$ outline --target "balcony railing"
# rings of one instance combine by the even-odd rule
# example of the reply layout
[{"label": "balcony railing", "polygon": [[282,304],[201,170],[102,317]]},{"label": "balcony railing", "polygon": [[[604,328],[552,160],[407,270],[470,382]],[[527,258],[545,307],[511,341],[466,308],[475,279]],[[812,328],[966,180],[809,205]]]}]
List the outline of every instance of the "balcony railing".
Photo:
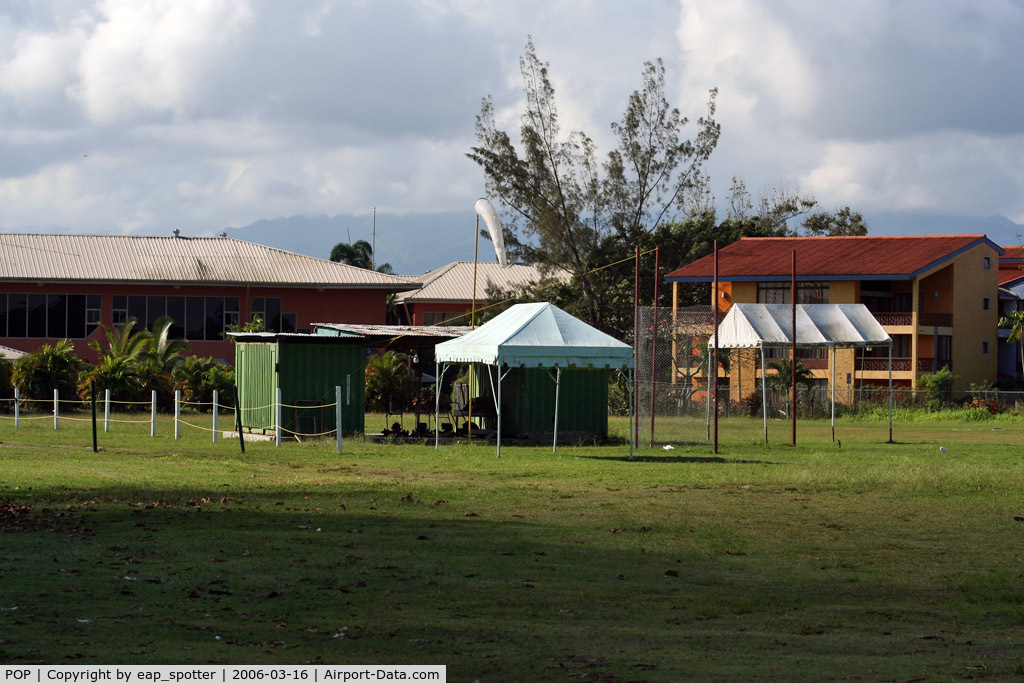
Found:
[{"label": "balcony railing", "polygon": [[921,313],[919,316],[919,325],[926,326],[952,327],[953,323],[953,318],[952,314],[932,313]]},{"label": "balcony railing", "polygon": [[[907,326],[912,325],[912,313],[908,312],[872,312],[872,314],[881,325],[886,326]],[[953,314],[936,313],[919,313],[918,318],[918,324],[922,326],[952,327]]]},{"label": "balcony railing", "polygon": [[[868,371],[887,372],[889,368],[889,359],[885,357],[876,357],[872,358],[856,358],[856,369],[862,371]],[[913,362],[911,357],[893,357],[892,362],[892,368],[894,372],[910,372]],[[919,357],[917,363],[917,372],[935,372],[935,359]],[[941,365],[952,365],[951,360],[940,359]]]}]

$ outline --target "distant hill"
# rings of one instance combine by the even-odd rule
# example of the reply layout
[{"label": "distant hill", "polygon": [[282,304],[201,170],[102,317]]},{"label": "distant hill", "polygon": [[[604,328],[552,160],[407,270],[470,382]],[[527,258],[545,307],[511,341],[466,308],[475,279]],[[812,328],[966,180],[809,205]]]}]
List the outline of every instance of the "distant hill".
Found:
[{"label": "distant hill", "polygon": [[[473,256],[473,236],[475,229],[475,212],[456,213],[392,215],[378,213],[376,220],[376,241],[377,263],[389,262],[395,272],[401,274],[419,274],[456,260],[471,260]],[[319,258],[328,258],[333,246],[339,242],[372,241],[373,223],[372,215],[339,214],[334,216],[298,216],[264,219],[243,227],[224,229],[229,236]],[[493,250],[481,240],[479,260],[493,260]]]},{"label": "distant hill", "polygon": [[[475,213],[469,211],[431,214],[392,215],[377,213],[377,263],[388,262],[398,274],[420,274],[456,260],[471,260],[473,256],[473,235],[475,228]],[[296,216],[261,220],[243,227],[225,229],[230,236],[319,258],[328,258],[332,248],[337,242],[372,241],[372,214],[341,214],[333,216]],[[864,215],[871,235],[985,234],[1000,246],[1021,245],[1024,226],[1002,216],[976,217],[918,212],[877,212]],[[495,260],[490,244],[481,238],[479,257],[481,261]]]},{"label": "distant hill", "polygon": [[985,234],[993,241],[1002,246],[1011,246],[1024,244],[1024,225],[1015,222],[1003,216],[970,217],[919,212],[882,212],[863,215],[871,235],[915,235],[938,234]]}]

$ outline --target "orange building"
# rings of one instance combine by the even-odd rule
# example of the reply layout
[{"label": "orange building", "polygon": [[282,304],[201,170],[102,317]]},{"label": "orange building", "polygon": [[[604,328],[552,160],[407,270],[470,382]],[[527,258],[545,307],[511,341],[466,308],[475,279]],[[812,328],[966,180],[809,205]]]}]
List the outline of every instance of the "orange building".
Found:
[{"label": "orange building", "polygon": [[[718,310],[726,312],[733,302],[790,303],[793,251],[796,255],[797,303],[864,303],[893,340],[894,378],[896,385],[915,389],[920,375],[948,366],[960,378],[955,389],[966,389],[970,383],[996,380],[997,366],[999,303],[999,258],[1005,251],[983,235],[768,238],[744,238],[719,250],[719,285]],[[837,385],[888,383],[888,348],[871,351],[840,350],[836,357]],[[680,283],[713,282],[713,258],[712,254],[670,273],[665,279],[675,287]],[[826,380],[832,375],[827,353],[802,352],[802,362],[818,380]],[[753,389],[757,369],[751,368],[738,390]],[[730,378],[730,384],[737,384],[738,370]]]}]

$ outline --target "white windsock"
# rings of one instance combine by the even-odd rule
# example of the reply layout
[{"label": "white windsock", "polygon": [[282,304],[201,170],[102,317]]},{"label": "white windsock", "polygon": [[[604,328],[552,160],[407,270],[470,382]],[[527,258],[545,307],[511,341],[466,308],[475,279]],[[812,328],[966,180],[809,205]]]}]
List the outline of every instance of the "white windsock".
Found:
[{"label": "white windsock", "polygon": [[485,221],[499,262],[502,267],[506,267],[507,263],[506,254],[504,245],[502,227],[497,212],[489,201],[485,198],[480,198],[475,205],[476,213]]}]

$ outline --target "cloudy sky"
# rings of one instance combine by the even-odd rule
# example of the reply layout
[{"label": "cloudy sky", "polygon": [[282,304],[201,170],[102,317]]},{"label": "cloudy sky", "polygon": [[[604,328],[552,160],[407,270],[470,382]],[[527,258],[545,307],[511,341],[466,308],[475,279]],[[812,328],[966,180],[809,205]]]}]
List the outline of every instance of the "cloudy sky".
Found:
[{"label": "cloudy sky", "polygon": [[[709,167],[717,198],[724,200],[732,176],[740,176],[755,194],[776,184],[801,188],[830,209],[849,204],[868,216],[919,211],[960,216],[1002,216],[1024,224],[1024,0],[861,0],[841,3],[816,0],[494,0],[188,0],[8,0],[0,5],[0,231],[166,234],[176,226],[188,234],[207,234],[279,216],[352,214],[370,216],[465,213],[469,222],[484,181],[478,168],[466,158],[481,97],[492,94],[503,126],[515,129],[522,95],[517,61],[529,34],[550,66],[565,129],[582,128],[608,151],[611,122],[618,119],[647,59],[664,59],[672,102],[693,119],[700,115],[709,88],[718,87],[722,139]],[[408,251],[380,255],[402,270],[420,269]]]}]

